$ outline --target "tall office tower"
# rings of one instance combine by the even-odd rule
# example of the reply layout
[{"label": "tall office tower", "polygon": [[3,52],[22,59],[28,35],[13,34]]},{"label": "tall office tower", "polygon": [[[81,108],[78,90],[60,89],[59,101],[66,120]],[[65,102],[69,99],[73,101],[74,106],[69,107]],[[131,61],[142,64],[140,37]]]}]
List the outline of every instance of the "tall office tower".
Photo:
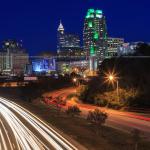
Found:
[{"label": "tall office tower", "polygon": [[65,39],[64,28],[61,21],[60,22],[57,32],[57,52],[59,56],[59,54],[62,46],[63,48],[65,45]]},{"label": "tall office tower", "polygon": [[89,9],[85,18],[84,24],[83,37],[84,50],[86,51],[87,58],[89,61],[89,67],[90,71],[95,71],[97,70],[97,66],[104,60],[107,54],[107,31],[105,17],[103,14],[102,10],[99,10]]},{"label": "tall office tower", "polygon": [[57,36],[57,52],[58,56],[67,57],[79,56],[83,54],[83,51],[80,46],[80,37],[78,35],[70,33],[66,33],[64,30],[64,28],[61,22],[60,23],[60,24],[57,31],[58,31]]}]

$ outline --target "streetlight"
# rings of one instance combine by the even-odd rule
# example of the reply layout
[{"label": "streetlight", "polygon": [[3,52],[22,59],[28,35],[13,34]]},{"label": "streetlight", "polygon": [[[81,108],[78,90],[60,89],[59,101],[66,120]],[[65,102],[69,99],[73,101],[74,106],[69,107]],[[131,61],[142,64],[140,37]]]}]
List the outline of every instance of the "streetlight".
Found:
[{"label": "streetlight", "polygon": [[83,76],[84,80],[86,77],[85,73]]},{"label": "streetlight", "polygon": [[109,76],[109,80],[112,81],[114,80],[114,76],[110,75]]},{"label": "streetlight", "polygon": [[73,78],[73,82],[78,86],[80,87],[80,82],[77,78]]},{"label": "streetlight", "polygon": [[108,81],[113,82],[111,83],[116,82],[117,86],[117,97],[119,102],[119,82],[117,78],[114,74],[108,74],[110,75],[106,75],[108,76],[106,77]]},{"label": "streetlight", "polygon": [[73,78],[73,82],[76,83],[77,82],[77,78]]},{"label": "streetlight", "polygon": [[75,84],[76,89],[75,87],[76,95],[77,93],[77,88],[79,87],[80,89],[80,83],[79,79],[75,78],[73,78],[73,81]]}]

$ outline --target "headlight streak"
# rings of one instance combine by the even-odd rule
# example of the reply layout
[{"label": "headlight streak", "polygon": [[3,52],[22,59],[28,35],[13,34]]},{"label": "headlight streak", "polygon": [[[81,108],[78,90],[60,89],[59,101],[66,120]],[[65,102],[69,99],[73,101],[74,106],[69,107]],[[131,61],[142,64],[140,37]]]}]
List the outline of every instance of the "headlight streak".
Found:
[{"label": "headlight streak", "polygon": [[6,121],[7,119],[8,124],[13,132],[14,135],[16,139],[21,147],[21,149],[29,149],[34,148],[38,150],[41,150],[41,146],[39,146],[39,142],[35,139],[33,135],[22,123],[11,111],[1,104],[0,103],[1,112],[3,116],[5,116]]},{"label": "headlight streak", "polygon": [[[13,146],[10,139],[8,135],[8,133],[2,121],[0,119],[0,125],[4,130],[6,136],[8,140],[11,150],[13,150]],[[2,134],[2,130],[1,132],[2,129],[0,131],[0,135],[3,136]],[[4,138],[3,137],[3,139],[4,139]]]},{"label": "headlight streak", "polygon": [[[23,136],[29,132],[29,130],[28,129],[24,130],[23,128],[27,128],[20,122],[20,120],[13,115],[9,116],[11,117],[11,119],[6,116],[8,115],[6,114],[4,114],[5,118],[7,117],[7,121],[8,119],[11,128],[13,130],[13,132],[19,141],[20,142],[21,142],[22,147],[27,148],[27,146],[29,150],[31,148],[28,145],[26,140],[30,141],[29,140],[28,138],[32,135],[30,134],[25,136]],[[24,114],[21,114],[21,111],[20,113],[16,107],[13,109],[17,109],[15,111],[19,113],[19,115],[20,115],[25,119],[37,130],[38,130],[38,133],[39,131],[41,135],[48,140],[49,140],[49,141],[56,149],[63,150],[53,139],[51,139],[49,135],[45,134],[46,133],[42,131],[42,129],[37,126],[36,123],[32,123],[33,121],[34,120],[30,121],[31,118],[26,113],[22,112]],[[36,146],[37,145],[33,142],[31,141],[29,142],[33,144],[31,145],[35,145],[33,147],[37,150],[42,150],[39,148],[40,149],[35,148]],[[1,109],[2,111],[3,114],[3,111],[6,112],[10,112],[10,110],[6,108],[7,110],[4,111],[4,110]],[[19,140],[19,135],[22,135],[20,136],[21,140]],[[14,121],[16,124],[15,126],[13,124]],[[15,119],[16,119],[18,123],[17,123],[16,122]],[[13,129],[11,126],[13,125],[14,126],[13,127]],[[20,132],[18,134],[18,131],[22,131]],[[13,107],[12,105],[11,107]],[[20,125],[21,123],[21,127]],[[14,130],[15,128],[15,132]]]},{"label": "headlight streak", "polygon": [[2,148],[2,146],[3,146],[5,150],[7,150],[7,148],[5,140],[1,130],[0,131],[0,135],[1,139],[0,137],[2,144],[2,145],[0,145],[1,150]]},{"label": "headlight streak", "polygon": [[[0,98],[0,108],[2,107],[4,112],[3,115],[7,121],[8,122],[9,120],[9,125],[12,126],[11,128],[17,140],[18,136],[21,136],[20,142],[19,140],[19,145],[27,149],[27,146],[30,150],[31,146],[33,149],[33,146],[35,150],[48,149],[50,149],[36,137],[19,119],[15,116],[13,112],[14,112],[19,115],[25,120],[35,129],[39,132],[42,137],[56,149],[59,150],[77,150],[77,148],[75,147],[69,142],[65,139],[53,129],[46,124],[41,120],[31,113],[24,108],[20,106],[15,103],[3,98]],[[8,109],[4,108],[5,105],[7,107],[11,109]],[[17,130],[19,130],[19,134],[18,132]],[[3,107],[2,105],[3,103]],[[13,111],[10,111],[11,110]],[[18,140],[17,141],[18,143]]]}]

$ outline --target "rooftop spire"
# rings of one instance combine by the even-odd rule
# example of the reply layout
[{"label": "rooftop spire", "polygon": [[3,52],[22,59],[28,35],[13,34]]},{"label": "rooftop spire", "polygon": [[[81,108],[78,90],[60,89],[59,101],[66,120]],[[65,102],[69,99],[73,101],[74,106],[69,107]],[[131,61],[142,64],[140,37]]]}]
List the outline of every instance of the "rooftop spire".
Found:
[{"label": "rooftop spire", "polygon": [[61,31],[59,32],[64,33],[64,28],[60,19],[60,25],[59,23],[58,31]]}]

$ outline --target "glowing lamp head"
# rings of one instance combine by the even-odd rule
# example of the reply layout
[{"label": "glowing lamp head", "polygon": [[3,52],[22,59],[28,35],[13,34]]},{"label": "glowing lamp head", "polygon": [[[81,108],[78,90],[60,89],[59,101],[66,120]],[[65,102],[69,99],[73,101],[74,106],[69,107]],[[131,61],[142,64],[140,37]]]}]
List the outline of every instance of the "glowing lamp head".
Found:
[{"label": "glowing lamp head", "polygon": [[110,81],[113,81],[114,80],[114,76],[112,75],[110,75],[109,78]]},{"label": "glowing lamp head", "polygon": [[75,78],[73,78],[73,82],[77,82],[77,79]]},{"label": "glowing lamp head", "polygon": [[86,75],[83,75],[84,80],[86,77]]},{"label": "glowing lamp head", "polygon": [[105,81],[104,82],[114,83],[115,82],[119,79],[116,73],[114,73],[114,70],[113,72],[105,73]]}]

